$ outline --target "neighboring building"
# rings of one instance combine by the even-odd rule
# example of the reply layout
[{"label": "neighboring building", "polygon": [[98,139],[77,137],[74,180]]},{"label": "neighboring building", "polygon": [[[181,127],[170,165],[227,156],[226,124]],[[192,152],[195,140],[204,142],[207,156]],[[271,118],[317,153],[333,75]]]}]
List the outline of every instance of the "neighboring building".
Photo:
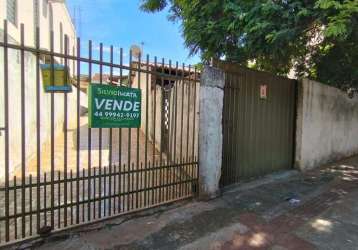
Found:
[{"label": "neighboring building", "polygon": [[[42,87],[40,93],[40,120],[38,124],[36,113],[36,89],[37,85],[36,78],[36,55],[31,52],[24,52],[24,80],[25,88],[21,89],[21,55],[20,50],[8,49],[8,100],[9,124],[8,129],[9,133],[9,161],[10,175],[17,173],[21,165],[21,148],[22,114],[25,113],[25,149],[26,167],[31,160],[36,159],[36,141],[37,128],[40,124],[41,146],[44,151],[50,141],[51,129],[51,95],[44,92]],[[76,32],[64,0],[0,0],[0,41],[3,41],[4,32],[3,19],[8,21],[8,44],[19,44],[21,40],[21,24],[24,23],[24,40],[26,46],[35,47],[36,27],[40,28],[40,37],[39,41],[41,50],[50,50],[50,45],[51,30],[54,35],[54,52],[64,53],[64,35],[68,36],[68,53],[76,53]],[[54,94],[54,132],[55,136],[63,133],[64,113],[64,94]],[[5,127],[4,92],[4,50],[0,46],[0,128]],[[73,86],[73,92],[67,94],[68,114],[72,114],[76,112],[76,86]],[[3,179],[5,150],[3,132],[0,136],[0,183]],[[75,61],[69,61],[70,76],[76,75],[76,66]],[[67,120],[69,128],[76,122],[76,116],[68,115]],[[49,56],[41,55],[40,64],[51,63]],[[65,60],[55,57],[55,64],[63,64]],[[24,90],[24,109],[22,111],[21,94]],[[84,96],[80,102],[86,104]],[[46,170],[49,167],[42,165],[42,169]],[[42,78],[40,73],[40,82]]]},{"label": "neighboring building", "polygon": [[[50,42],[51,32],[53,30],[54,38],[54,51],[57,52],[64,53],[65,46],[64,43],[64,36],[68,35],[68,53],[72,54],[76,54],[76,31],[65,2],[65,0],[0,0],[0,18],[1,22],[0,27],[1,34],[3,30],[3,20],[7,19],[8,25],[8,37],[10,43],[20,43],[21,33],[21,24],[24,24],[25,45],[35,47],[36,43],[36,27],[39,27],[40,33],[40,39],[39,43],[41,49],[50,50],[51,46]],[[76,71],[76,67],[73,61],[69,66],[71,74],[74,75]],[[49,58],[43,57],[41,58],[43,62],[49,63]],[[63,63],[63,59],[54,60],[58,63]]]},{"label": "neighboring building", "polygon": [[22,22],[24,24],[25,32],[25,44],[29,46],[35,46],[36,31],[36,27],[39,27],[40,31],[40,47],[44,49],[50,49],[50,31],[53,30],[54,34],[54,50],[57,52],[64,52],[64,42],[62,37],[66,34],[69,38],[69,49],[74,49],[76,44],[76,31],[71,19],[69,12],[66,5],[65,0],[0,0],[0,18],[1,22],[0,29],[3,30],[3,21],[5,18],[8,22],[8,34],[10,38],[20,44],[20,37],[21,31],[20,27]]}]

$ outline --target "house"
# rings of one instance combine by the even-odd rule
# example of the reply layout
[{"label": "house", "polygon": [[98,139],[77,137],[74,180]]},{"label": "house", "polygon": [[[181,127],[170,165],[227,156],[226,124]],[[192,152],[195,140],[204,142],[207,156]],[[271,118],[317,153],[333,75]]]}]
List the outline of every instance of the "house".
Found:
[{"label": "house", "polygon": [[[54,42],[53,47],[55,52],[64,53],[65,45],[64,37],[67,35],[68,39],[68,53],[72,54],[76,53],[76,31],[65,2],[65,0],[28,0],[24,1],[16,0],[0,0],[0,18],[1,22],[0,27],[0,34],[3,30],[3,20],[7,20],[8,26],[8,39],[9,43],[15,43],[19,44],[21,41],[21,24],[24,23],[24,37],[25,45],[35,47],[36,45],[36,27],[39,27],[39,45],[41,49],[50,50],[51,46],[51,31],[53,31]],[[74,75],[76,71],[76,67],[75,62],[71,62],[69,66],[71,74]],[[50,58],[45,55],[40,58],[43,63],[50,63]],[[55,63],[64,63],[63,58],[55,58]]]},{"label": "house", "polygon": [[1,21],[0,30],[3,31],[3,23],[2,21],[6,19],[8,23],[8,30],[9,42],[13,42],[20,43],[21,33],[21,24],[24,23],[24,39],[26,45],[35,47],[36,43],[36,27],[39,27],[40,33],[40,48],[50,50],[50,36],[52,30],[54,34],[54,51],[62,53],[64,52],[64,41],[63,37],[67,34],[69,41],[69,49],[71,50],[75,49],[76,41],[76,31],[71,19],[69,12],[64,0],[28,0],[24,1],[20,0],[0,0],[0,17]]},{"label": "house", "polygon": [[[9,154],[9,168],[10,176],[18,172],[24,162],[19,155],[25,154],[25,165],[36,157],[38,141],[36,135],[40,134],[40,146],[46,148],[49,143],[51,136],[51,95],[44,92],[42,88],[39,94],[40,114],[38,121],[36,112],[37,98],[37,81],[36,54],[28,51],[24,51],[23,58],[19,49],[8,49],[7,76],[8,94],[4,91],[4,51],[1,47],[0,54],[0,99],[0,127],[5,129],[5,95],[8,95],[8,116]],[[36,31],[38,26],[40,32],[39,46],[42,51],[51,49],[51,30],[53,34],[53,50],[58,53],[65,53],[65,34],[68,38],[68,53],[76,53],[76,31],[71,19],[65,0],[0,0],[0,20],[7,20],[7,38],[9,44],[19,45],[21,41],[21,24],[24,24],[24,44],[28,47],[36,47]],[[53,132],[55,136],[63,133],[64,121],[64,98],[62,93],[54,95],[53,103],[56,110],[53,117],[54,121]],[[76,86],[73,86],[73,92],[68,94],[68,114],[76,113]],[[0,136],[0,169],[4,170],[5,147],[3,132]],[[74,76],[76,72],[76,61],[69,61],[68,65],[70,76]],[[51,63],[50,57],[44,53],[39,55],[40,64]],[[18,143],[22,141],[22,134],[18,131],[24,131],[25,145],[24,153]],[[0,22],[0,42],[4,37],[4,22]],[[67,122],[69,127],[75,123],[75,116],[68,116]],[[54,57],[54,64],[64,64],[64,58]],[[22,78],[21,70],[22,62],[24,66],[24,78]],[[3,179],[4,171],[0,172],[0,183]],[[24,104],[22,106],[21,93],[24,97]],[[42,77],[40,72],[39,78],[42,85]],[[21,87],[24,82],[24,88]]]}]

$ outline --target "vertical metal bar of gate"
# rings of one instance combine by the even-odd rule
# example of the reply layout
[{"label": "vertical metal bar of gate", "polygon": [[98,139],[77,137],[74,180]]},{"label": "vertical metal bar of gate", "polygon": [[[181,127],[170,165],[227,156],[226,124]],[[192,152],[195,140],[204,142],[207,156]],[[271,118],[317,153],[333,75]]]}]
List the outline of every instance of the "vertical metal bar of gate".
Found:
[{"label": "vertical metal bar of gate", "polygon": [[[163,111],[164,105],[164,77],[163,79],[164,71],[164,66],[165,68],[164,62],[165,64],[164,58],[162,58],[161,65],[161,69],[160,84],[161,88],[160,95],[160,100],[161,100],[159,104],[160,106],[160,117],[161,121],[160,126],[160,152],[159,166],[162,166],[163,162],[163,133],[165,128],[164,127],[164,121],[163,117],[164,117]],[[159,180],[159,186],[158,190],[159,194],[159,202],[162,202],[162,170],[161,168],[158,170],[159,174],[158,178]]]},{"label": "vertical metal bar of gate", "polygon": [[[98,218],[101,218],[102,216],[102,128],[99,128],[99,164],[98,187],[98,194],[99,198],[98,203]],[[104,44],[100,43],[100,60],[99,65],[100,69],[99,70],[100,84],[103,84],[103,68],[102,70],[103,63],[102,65],[103,59],[103,45]],[[96,183],[96,177],[94,180],[95,180]],[[94,194],[95,196],[97,195],[95,194]]]},{"label": "vertical metal bar of gate", "polygon": [[76,100],[77,104],[76,109],[76,113],[77,117],[76,122],[76,173],[76,223],[77,225],[79,222],[79,211],[80,207],[79,206],[80,197],[79,191],[80,185],[79,181],[80,177],[80,153],[79,149],[80,145],[80,75],[81,65],[79,60],[80,56],[81,45],[80,38],[77,38],[76,44],[77,43],[76,49],[77,59],[76,64],[77,74],[76,78],[77,86],[76,96],[77,94]]},{"label": "vertical metal bar of gate", "polygon": [[[26,155],[25,148],[26,143],[25,130],[25,75],[25,64],[24,60],[25,56],[25,52],[24,49],[21,49],[21,60],[20,58],[21,64],[21,88],[20,86],[21,92],[21,147],[21,182],[22,186],[21,191],[21,211],[22,215],[21,222],[21,232],[23,239],[25,236],[26,225],[25,222],[25,180],[26,182],[25,171],[25,153]],[[24,24],[20,24],[20,36],[21,44],[22,48],[25,44],[24,39]]]},{"label": "vertical metal bar of gate", "polygon": [[[88,148],[87,152],[88,156],[88,166],[87,164],[88,171],[87,176],[88,174],[87,187],[87,199],[90,200],[92,196],[91,190],[92,186],[92,170],[91,172],[92,166],[92,159],[91,155],[92,141],[92,131],[90,127],[88,125],[88,142],[87,146]],[[92,58],[92,42],[90,39],[88,42],[88,55],[89,59],[88,68],[88,78],[91,85],[92,75],[92,62],[91,64]],[[90,221],[91,219],[91,202],[88,202],[87,207],[87,220]],[[93,214],[95,215],[95,211]]]},{"label": "vertical metal bar of gate", "polygon": [[[68,127],[67,129],[68,123],[67,118],[68,108],[67,104],[68,100],[67,92],[65,93],[64,94],[64,121],[63,125],[64,137],[64,164],[63,168],[64,180],[64,210],[64,225],[66,228],[67,224],[67,197],[68,193],[67,186],[67,172],[68,174],[67,163],[68,160],[67,157],[68,150],[67,146],[68,142],[67,133]],[[68,41],[68,37],[66,34],[65,39],[65,43],[64,47],[65,51],[64,52],[66,57],[68,55],[69,49]],[[65,70],[64,79],[66,81],[68,81],[69,77],[67,70]],[[68,67],[68,58],[65,57],[64,64],[65,62],[65,69],[69,68]]]},{"label": "vertical metal bar of gate", "polygon": [[41,145],[40,123],[40,113],[41,109],[40,108],[41,106],[40,99],[40,55],[39,51],[40,47],[40,28],[36,26],[36,51],[37,49],[36,58],[36,166],[36,200],[37,198],[36,207],[36,226],[37,232],[40,228],[40,195],[41,195],[40,191],[41,165],[41,148],[40,143]]},{"label": "vertical metal bar of gate", "polygon": [[[108,200],[109,204],[108,205],[108,214],[110,217],[112,213],[111,209],[112,203],[112,152],[113,154],[112,149],[113,141],[112,143],[113,137],[112,139],[113,133],[112,128],[110,128],[109,131],[109,196],[110,198]],[[111,63],[110,70],[110,84],[112,84],[113,80],[113,46],[110,46],[110,65]]]},{"label": "vertical metal bar of gate", "polygon": [[8,29],[7,22],[5,19],[4,24],[4,115],[5,125],[4,123],[5,131],[5,240],[8,241],[10,240],[9,217],[10,212],[9,211],[9,129],[9,101],[8,94],[9,96],[8,81]]},{"label": "vertical metal bar of gate", "polygon": [[[145,157],[144,161],[145,163],[145,181],[144,179],[145,185],[145,189],[149,189],[148,188],[147,180],[149,183],[149,176],[150,172],[148,170],[148,145],[148,108],[149,100],[148,102],[149,96],[149,77],[148,73],[149,69],[149,56],[147,53],[146,60],[146,77],[145,75],[146,84],[145,82],[146,88],[146,102],[145,121],[146,121],[145,128],[145,153],[144,151]],[[149,196],[149,192],[147,191],[145,191],[144,196],[144,206],[146,207],[149,202],[148,200],[147,202],[147,196]]]},{"label": "vertical metal bar of gate", "polygon": [[[121,195],[122,191],[122,185],[124,186],[123,191],[125,190],[125,178],[123,178],[123,183],[122,180],[122,128],[119,128],[119,153],[119,157],[118,161],[119,167],[119,197],[118,212],[124,211],[125,203],[125,196],[123,195]],[[122,81],[123,73],[122,69],[123,63],[123,50],[124,49],[120,48],[120,78],[119,83],[121,87],[123,83]],[[125,169],[124,167],[123,170]]]},{"label": "vertical metal bar of gate", "polygon": [[[136,167],[137,171],[139,167],[139,161],[140,163],[139,156],[139,137],[140,130],[139,126],[136,130],[137,137],[136,140]],[[139,52],[138,58],[138,62],[137,83],[137,87],[140,91],[141,85],[141,76],[140,72],[141,68],[141,54]],[[139,188],[139,180],[142,180],[140,179],[139,178],[139,173],[137,172],[135,173],[136,179],[136,190],[140,189]],[[138,193],[136,193],[136,198],[135,207],[137,210],[139,205],[138,202],[139,202],[138,197]]]},{"label": "vertical metal bar of gate", "polygon": [[[128,128],[128,157],[127,162],[128,166],[128,188],[127,192],[132,191],[131,187],[132,187],[131,183],[133,183],[133,178],[132,180],[133,175],[130,173],[131,169],[131,128]],[[132,85],[132,61],[132,50],[130,50],[129,57],[129,64],[130,68],[129,73],[128,86],[131,87]],[[132,193],[127,196],[127,209],[128,211],[130,207],[133,208],[133,195]]]},{"label": "vertical metal bar of gate", "polygon": [[[51,208],[50,219],[50,224],[53,229],[54,227],[54,176],[55,160],[54,162],[55,157],[54,146],[55,146],[54,125],[54,115],[55,109],[54,94],[55,93],[51,92],[51,160],[50,181],[50,188],[51,196],[50,204]],[[51,62],[51,82],[50,80],[51,86],[54,86],[54,61],[55,63],[54,56],[54,32],[55,31],[51,30],[50,35],[50,40]],[[45,223],[46,225],[46,221],[47,213],[45,210]],[[45,182],[45,186],[46,188],[46,184]],[[43,200],[46,201],[46,199]],[[45,208],[46,210],[46,205]]]},{"label": "vertical metal bar of gate", "polygon": [[192,156],[195,156],[195,146],[196,128],[196,112],[197,90],[197,83],[195,81],[197,73],[197,67],[194,67],[194,83],[193,81],[194,89],[194,95],[193,106],[194,104],[193,111],[193,122],[192,120],[193,125],[192,138],[193,136],[192,152]]},{"label": "vertical metal bar of gate", "polygon": [[[183,148],[183,136],[184,118],[184,94],[185,86],[184,82],[185,76],[185,65],[183,62],[182,67],[182,74],[181,81],[182,87],[181,92],[182,90],[181,101],[181,121],[180,144],[180,163],[182,164],[184,163]],[[182,196],[183,194],[183,185],[180,185],[179,195]],[[180,167],[180,182],[183,181],[182,167],[181,169]]]},{"label": "vertical metal bar of gate", "polygon": [[[155,78],[154,87],[153,108],[153,132],[154,144],[156,143],[156,111],[157,87],[156,79]],[[152,188],[155,185],[157,180],[156,175],[157,171],[153,170],[152,173]],[[157,164],[155,156],[156,155],[156,151],[155,144],[153,148],[153,154],[152,152],[153,158],[153,165],[151,166],[155,167]],[[154,203],[154,198],[158,197],[156,196],[157,190],[153,188],[152,191],[152,206]],[[154,57],[154,68],[156,72],[157,70],[157,57]]]}]

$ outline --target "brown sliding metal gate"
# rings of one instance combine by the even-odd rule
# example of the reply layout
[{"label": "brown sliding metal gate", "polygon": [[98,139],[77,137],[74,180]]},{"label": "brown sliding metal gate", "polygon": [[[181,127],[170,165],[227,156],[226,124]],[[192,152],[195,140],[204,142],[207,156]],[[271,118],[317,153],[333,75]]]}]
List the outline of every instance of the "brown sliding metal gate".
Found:
[{"label": "brown sliding metal gate", "polygon": [[248,69],[234,65],[223,65],[219,65],[226,73],[224,93],[223,132],[223,168],[221,184],[225,186],[247,179],[264,175],[274,171],[291,168],[293,166],[294,146],[296,85],[296,81],[266,73]]},{"label": "brown sliding metal gate", "polygon": [[[90,40],[86,46],[82,46],[79,38],[72,39],[73,45],[69,45],[69,38],[65,36],[60,38],[63,45],[58,52],[54,47],[54,31],[50,32],[50,49],[41,49],[47,45],[40,44],[40,29],[36,28],[36,39],[35,48],[24,43],[24,26],[21,24],[21,44],[12,43],[7,31],[7,24],[5,20],[4,25],[4,39],[0,41],[0,59],[1,63],[0,77],[0,125],[3,129],[0,136],[0,245],[38,235],[38,230],[48,225],[54,230],[65,229],[70,226],[91,222],[112,216],[124,214],[195,196],[198,178],[197,141],[199,72],[194,68],[163,60],[159,63],[155,57],[152,63],[148,54],[142,61],[141,55],[132,55],[131,50],[126,57],[121,49],[117,49],[112,46],[107,48],[100,44],[95,47]],[[137,88],[142,89],[142,122],[140,128],[125,128],[97,129],[88,127],[87,100],[87,85],[92,82]],[[56,64],[60,64],[66,69],[64,79],[70,78],[72,89],[71,93],[45,93],[42,86],[41,66],[44,62],[51,66],[51,85],[53,85]]]}]

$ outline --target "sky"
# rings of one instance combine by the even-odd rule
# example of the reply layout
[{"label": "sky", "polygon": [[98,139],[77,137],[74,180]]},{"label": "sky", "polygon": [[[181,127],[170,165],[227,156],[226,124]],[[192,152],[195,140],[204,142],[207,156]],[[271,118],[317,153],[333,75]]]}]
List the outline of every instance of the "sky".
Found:
[{"label": "sky", "polygon": [[[108,59],[109,46],[113,44],[115,53],[119,54],[119,48],[122,47],[124,52],[125,61],[127,61],[129,48],[134,44],[140,45],[144,43],[143,48],[144,54],[149,54],[152,62],[155,55],[160,62],[163,57],[167,64],[169,59],[174,63],[178,61],[179,65],[183,63],[187,64],[194,64],[200,61],[199,56],[189,57],[189,51],[184,45],[184,41],[181,35],[181,31],[180,24],[171,22],[167,18],[168,14],[167,10],[157,13],[146,13],[140,10],[139,7],[141,0],[67,0],[67,4],[72,17],[76,16],[76,22],[77,36],[81,37],[81,44],[87,44],[87,40],[92,40],[94,51],[94,56],[98,55],[98,44],[102,41],[104,48],[104,60]],[[83,45],[81,51],[87,52]]]}]

